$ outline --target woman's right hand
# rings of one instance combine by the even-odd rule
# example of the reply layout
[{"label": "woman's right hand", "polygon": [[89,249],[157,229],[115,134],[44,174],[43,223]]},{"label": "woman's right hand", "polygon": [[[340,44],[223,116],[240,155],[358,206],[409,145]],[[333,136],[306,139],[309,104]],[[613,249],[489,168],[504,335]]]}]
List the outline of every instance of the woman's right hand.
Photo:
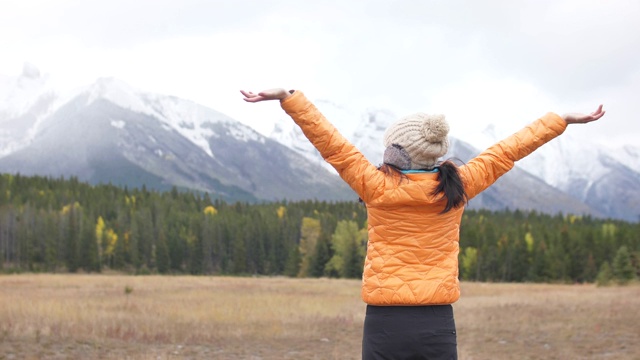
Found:
[{"label": "woman's right hand", "polygon": [[599,119],[606,113],[603,110],[603,105],[599,105],[596,111],[591,113],[592,114],[572,113],[565,114],[561,117],[563,117],[567,124],[582,123],[588,123]]},{"label": "woman's right hand", "polygon": [[256,102],[272,100],[281,100],[291,95],[290,92],[282,88],[276,88],[274,89],[270,89],[262,91],[257,94],[255,94],[252,92],[241,90],[241,92],[244,96],[244,100],[248,102]]}]

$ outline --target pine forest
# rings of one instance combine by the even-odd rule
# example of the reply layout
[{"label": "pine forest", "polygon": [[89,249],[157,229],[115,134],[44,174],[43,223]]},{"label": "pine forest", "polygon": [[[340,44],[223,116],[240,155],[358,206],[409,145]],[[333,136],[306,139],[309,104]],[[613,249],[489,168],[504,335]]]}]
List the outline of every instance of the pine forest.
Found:
[{"label": "pine forest", "polygon": [[[0,174],[0,272],[100,272],[108,270],[134,274],[203,274],[251,276],[331,277],[356,278],[361,276],[367,239],[366,207],[357,201],[333,203],[320,201],[253,203],[226,203],[203,194],[175,189],[167,192],[122,188],[110,185],[89,185],[74,178],[66,179]],[[572,282],[626,283],[637,279],[640,272],[640,224],[615,220],[559,214],[551,215],[532,212],[467,210],[461,223],[460,240],[460,279],[468,281],[508,282]]]}]

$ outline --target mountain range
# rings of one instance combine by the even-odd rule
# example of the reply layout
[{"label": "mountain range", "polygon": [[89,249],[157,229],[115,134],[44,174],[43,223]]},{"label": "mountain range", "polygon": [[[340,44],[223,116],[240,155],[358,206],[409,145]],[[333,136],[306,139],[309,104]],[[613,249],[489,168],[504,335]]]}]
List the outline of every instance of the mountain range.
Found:
[{"label": "mountain range", "polygon": [[[544,145],[526,158],[518,162],[515,168],[502,177],[491,187],[469,202],[468,207],[478,209],[483,208],[493,210],[509,209],[534,210],[551,214],[563,213],[580,214],[636,221],[640,218],[640,147],[626,145],[619,148],[607,148],[585,139],[576,140],[568,130],[561,136]],[[350,139],[373,164],[381,164],[383,152],[382,140],[384,132],[399,116],[387,109],[370,109],[355,115],[354,111],[328,101],[317,101],[316,106],[336,124],[358,115],[360,121]],[[477,155],[489,145],[502,139],[493,125],[489,125],[483,132],[469,139],[450,138],[450,150],[443,158],[465,162]],[[318,153],[308,142],[300,130],[290,122],[283,122],[275,124],[271,137],[304,155],[310,161],[323,162]]]},{"label": "mountain range", "polygon": [[[37,68],[27,63],[18,77],[0,77],[0,173],[73,177],[95,184],[104,183],[164,190],[174,187],[208,193],[213,197],[231,201],[261,201],[315,199],[333,201],[354,200],[358,197],[345,185],[284,113],[268,137],[217,111],[184,99],[136,90],[115,78],[102,78],[90,85],[62,95]],[[515,169],[501,178],[491,188],[469,202],[469,208],[534,210],[547,213],[572,213],[637,221],[640,215],[640,148],[628,145],[617,149],[606,149],[584,140],[577,141],[566,133],[518,163]],[[360,122],[352,133],[345,133],[373,164],[380,164],[382,157],[381,139],[384,131],[397,117],[392,111],[384,109],[354,110],[327,100],[319,100],[315,103],[326,116],[338,125],[348,119],[359,118]],[[451,138],[450,152],[444,157],[467,161],[480,152],[480,136],[474,139]],[[499,140],[490,126],[482,135],[484,142]]]},{"label": "mountain range", "polygon": [[29,175],[70,176],[95,184],[102,183],[165,190],[174,187],[208,193],[213,197],[231,201],[259,201],[315,199],[330,200],[353,200],[355,195],[339,178],[318,164],[310,162],[296,152],[221,113],[187,100],[137,91],[121,81],[111,78],[100,78],[93,84],[63,97],[47,86],[47,81],[35,70],[27,66],[20,77],[0,81],[0,142],[0,172]]}]

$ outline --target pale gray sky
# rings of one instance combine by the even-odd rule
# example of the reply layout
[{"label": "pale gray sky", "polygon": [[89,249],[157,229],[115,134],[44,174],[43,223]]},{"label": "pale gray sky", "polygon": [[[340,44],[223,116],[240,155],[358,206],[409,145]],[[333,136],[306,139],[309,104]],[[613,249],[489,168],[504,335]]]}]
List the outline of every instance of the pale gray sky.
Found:
[{"label": "pale gray sky", "polygon": [[311,98],[324,98],[356,108],[376,107],[387,108],[398,114],[419,111],[446,113],[454,131],[475,131],[492,122],[511,131],[545,112],[592,111],[602,102],[609,113],[601,122],[571,130],[595,140],[638,145],[640,122],[637,113],[640,88],[640,0],[532,0],[474,1],[352,0],[302,1],[250,0],[241,1],[169,0],[3,0],[0,4],[0,74],[18,75],[27,60],[67,87],[87,85],[102,76],[114,76],[142,90],[180,96],[217,109],[268,134],[271,119],[282,115],[276,106],[247,104],[242,101],[238,89],[259,90],[270,87],[302,88]]}]

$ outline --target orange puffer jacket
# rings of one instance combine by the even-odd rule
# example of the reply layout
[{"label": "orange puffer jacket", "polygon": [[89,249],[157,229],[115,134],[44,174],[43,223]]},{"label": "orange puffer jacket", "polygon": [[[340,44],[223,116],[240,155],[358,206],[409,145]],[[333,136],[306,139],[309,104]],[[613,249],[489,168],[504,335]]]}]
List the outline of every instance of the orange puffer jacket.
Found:
[{"label": "orange puffer jacket", "polygon": [[[458,300],[460,293],[458,274],[459,230],[463,207],[441,214],[445,202],[431,194],[438,182],[438,173],[407,174],[409,180],[399,182],[397,177],[387,176],[371,163],[348,141],[333,126],[299,90],[292,95],[281,101],[282,108],[290,115],[321,154],[366,204],[368,215],[368,241],[361,294],[364,301],[371,305],[416,305],[449,304]],[[545,143],[559,135],[566,129],[566,122],[556,114],[549,113],[508,138],[494,145],[459,169],[469,200],[483,191],[514,166],[514,162],[526,156]]]}]

